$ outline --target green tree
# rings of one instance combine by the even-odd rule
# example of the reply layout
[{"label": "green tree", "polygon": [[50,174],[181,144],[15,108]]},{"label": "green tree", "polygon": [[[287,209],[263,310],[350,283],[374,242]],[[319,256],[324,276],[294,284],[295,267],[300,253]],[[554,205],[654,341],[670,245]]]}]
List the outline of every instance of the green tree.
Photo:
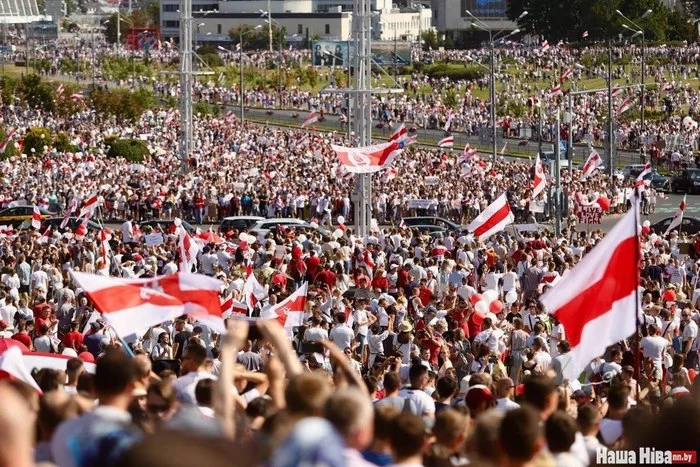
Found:
[{"label": "green tree", "polygon": [[56,134],[53,140],[53,146],[57,151],[62,152],[76,152],[76,146],[72,144],[69,136],[65,132],[61,132]]},{"label": "green tree", "polygon": [[422,40],[423,49],[426,50],[431,49],[435,50],[439,47],[438,42],[437,35],[434,29],[430,29],[426,31],[423,31],[421,36]]},{"label": "green tree", "polygon": [[[269,34],[267,25],[263,23],[263,27],[257,30],[254,30],[255,25],[242,25],[236,28],[230,29],[228,34],[235,45],[240,42],[240,32],[244,30],[243,43],[243,50],[250,50],[269,49]],[[286,42],[284,38],[286,34],[286,28],[279,29],[278,25],[272,24],[272,36],[273,48],[277,51],[281,39],[282,43],[282,48],[286,47]]]},{"label": "green tree", "polygon": [[52,144],[51,136],[51,132],[48,128],[42,127],[33,127],[25,134],[24,141],[24,153],[28,155],[42,155],[44,152],[44,147]]},{"label": "green tree", "polygon": [[144,141],[136,139],[115,139],[109,143],[109,149],[107,153],[108,157],[116,158],[120,157],[132,162],[143,162],[149,155],[147,144]]},{"label": "green tree", "polygon": [[674,40],[687,41],[690,43],[696,40],[698,35],[697,25],[693,23],[691,18],[677,9],[672,9],[669,14],[668,19],[668,40]]},{"label": "green tree", "polygon": [[19,86],[19,92],[23,101],[28,107],[35,108],[40,108],[48,112],[54,111],[55,95],[55,90],[47,82],[42,80],[41,77],[35,74],[29,74],[22,77]]}]

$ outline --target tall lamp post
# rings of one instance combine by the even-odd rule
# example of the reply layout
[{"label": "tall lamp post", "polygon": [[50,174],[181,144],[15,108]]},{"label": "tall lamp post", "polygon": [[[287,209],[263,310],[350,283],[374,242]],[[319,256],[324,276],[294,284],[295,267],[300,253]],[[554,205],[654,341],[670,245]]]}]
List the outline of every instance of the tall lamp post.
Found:
[{"label": "tall lamp post", "polygon": [[277,66],[278,70],[278,107],[281,108],[282,106],[282,92],[281,88],[282,82],[282,69],[283,65],[282,44],[283,35],[282,26],[279,22],[268,17],[268,19],[264,21],[270,25],[274,22],[277,25],[279,34],[278,49],[278,62]]},{"label": "tall lamp post", "polygon": [[[627,17],[618,9],[616,13],[638,29],[635,29],[626,24],[621,24],[624,28],[633,32],[632,38],[640,34],[642,43],[641,52],[641,97],[640,124],[641,126],[640,131],[642,139],[642,150],[644,155],[645,149],[646,151],[644,137],[645,139],[645,34],[643,29],[637,24]],[[642,14],[641,19],[644,19],[654,11],[648,9]]]},{"label": "tall lamp post", "polygon": [[243,37],[248,34],[263,27],[260,24],[251,29],[245,30],[241,27],[239,34],[239,56],[240,78],[240,115],[241,123],[245,122],[244,121],[244,99],[243,76]]},{"label": "tall lamp post", "polygon": [[[488,33],[489,37],[490,59],[490,99],[491,103],[490,112],[490,116],[492,127],[492,162],[495,163],[497,159],[497,134],[496,111],[495,71],[495,40],[506,30],[501,30],[494,34],[487,24],[480,20],[468,10],[466,10],[467,15],[472,19],[472,26]],[[518,28],[501,37],[503,39],[521,32]],[[524,10],[516,20],[516,22],[525,17],[529,12]]]},{"label": "tall lamp post", "polygon": [[263,11],[262,9],[259,9],[259,11],[262,15],[263,16],[267,16],[269,43],[269,50],[270,54],[273,50],[272,31],[272,20],[271,13],[270,0],[267,0],[267,11]]}]

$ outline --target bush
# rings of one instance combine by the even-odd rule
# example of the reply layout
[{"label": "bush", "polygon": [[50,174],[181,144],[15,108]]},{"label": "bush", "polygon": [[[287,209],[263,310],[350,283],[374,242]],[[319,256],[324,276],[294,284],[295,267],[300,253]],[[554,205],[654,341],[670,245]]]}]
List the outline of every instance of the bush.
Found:
[{"label": "bush", "polygon": [[57,151],[62,152],[76,152],[76,146],[72,144],[68,135],[64,132],[59,132],[54,138],[53,142],[53,146]]},{"label": "bush", "polygon": [[109,157],[116,158],[120,157],[132,162],[143,162],[149,155],[149,151],[145,142],[137,139],[118,139],[111,142],[107,155]]},{"label": "bush", "polygon": [[446,77],[452,80],[467,80],[467,81],[480,79],[483,76],[484,72],[476,66],[458,67],[450,66],[444,63],[439,63],[424,68],[423,72],[429,77],[438,79]]},{"label": "bush", "polygon": [[193,115],[203,115],[201,116],[210,115],[217,115],[221,112],[219,106],[213,105],[204,101],[197,101],[193,107]]},{"label": "bush", "polygon": [[204,63],[213,68],[225,66],[223,60],[217,53],[207,53],[199,55],[199,56]]},{"label": "bush", "polygon": [[34,127],[27,132],[24,138],[24,153],[28,155],[42,155],[44,152],[44,146],[48,146],[52,143],[51,132],[48,128],[42,127]]}]

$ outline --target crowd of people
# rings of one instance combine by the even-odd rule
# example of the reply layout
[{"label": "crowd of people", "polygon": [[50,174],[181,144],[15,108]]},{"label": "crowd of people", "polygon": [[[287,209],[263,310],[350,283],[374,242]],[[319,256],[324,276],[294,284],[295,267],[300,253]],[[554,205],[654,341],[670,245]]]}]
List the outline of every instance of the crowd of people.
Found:
[{"label": "crowd of people", "polygon": [[[372,229],[361,238],[351,229],[353,176],[339,162],[330,145],[352,146],[353,141],[342,134],[286,129],[241,122],[232,116],[194,116],[194,149],[188,161],[178,159],[178,115],[168,108],[146,112],[134,125],[100,118],[87,110],[65,119],[14,101],[1,103],[0,126],[17,130],[7,143],[20,146],[30,127],[66,133],[77,151],[65,152],[50,146],[0,162],[0,206],[35,205],[61,215],[75,215],[97,196],[93,220],[119,226],[111,229],[0,229],[0,369],[6,378],[0,380],[0,464],[15,467],[36,465],[81,466],[161,465],[380,466],[538,465],[583,466],[604,462],[609,451],[654,448],[661,452],[693,449],[700,434],[700,385],[697,381],[700,235],[641,231],[640,322],[636,334],[609,347],[573,381],[563,377],[572,357],[568,331],[540,302],[606,236],[602,230],[579,229],[573,215],[559,236],[536,223],[548,214],[547,193],[532,201],[532,161],[489,161],[465,154],[413,146],[398,156],[389,168],[373,177]],[[220,301],[240,304],[244,309],[227,319],[227,333],[216,333],[205,320],[187,314],[129,335],[118,335],[71,273],[84,272],[112,278],[144,279],[179,273],[198,273],[221,280]],[[482,239],[460,227],[431,235],[403,225],[401,219],[414,214],[441,216],[466,225],[504,192],[523,229],[514,226]],[[561,173],[571,213],[576,205],[608,197],[612,214],[626,211],[636,182],[599,173],[582,180],[580,169]],[[260,237],[238,229],[184,233],[180,218],[200,226],[234,215],[302,218],[321,227],[276,228]],[[106,156],[112,136],[139,138],[146,142],[151,155],[138,164]],[[286,326],[271,317],[279,304],[304,287],[307,291],[300,325]],[[686,73],[694,48],[671,50],[673,72]],[[183,270],[185,237],[199,245],[191,269]],[[429,52],[434,59],[464,60],[467,52]],[[139,220],[166,219],[164,227],[135,228]],[[531,51],[501,51],[518,62]],[[161,241],[153,243],[149,234],[161,229]],[[437,106],[430,109],[444,120],[448,114]]]}]

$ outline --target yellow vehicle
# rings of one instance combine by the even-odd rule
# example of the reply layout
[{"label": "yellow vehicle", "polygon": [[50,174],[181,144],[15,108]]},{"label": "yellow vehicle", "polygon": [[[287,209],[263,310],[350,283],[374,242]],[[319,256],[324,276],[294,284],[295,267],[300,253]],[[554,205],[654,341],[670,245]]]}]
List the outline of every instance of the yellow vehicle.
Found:
[{"label": "yellow vehicle", "polygon": [[[33,211],[33,206],[28,206],[17,206],[8,208],[0,211],[0,225],[12,225],[15,229],[30,228]],[[40,210],[42,221],[55,216],[55,213],[40,208]]]}]

